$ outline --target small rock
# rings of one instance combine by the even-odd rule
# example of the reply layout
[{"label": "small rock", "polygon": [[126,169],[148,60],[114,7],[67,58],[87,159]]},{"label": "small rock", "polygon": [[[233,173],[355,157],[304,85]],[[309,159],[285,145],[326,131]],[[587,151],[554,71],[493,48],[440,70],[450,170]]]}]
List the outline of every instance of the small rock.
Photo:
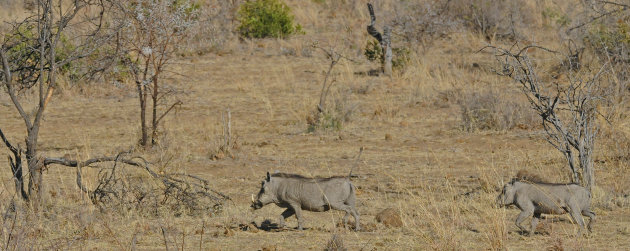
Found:
[{"label": "small rock", "polygon": [[400,227],[403,225],[399,211],[393,208],[387,208],[382,211],[376,215],[376,220],[381,223],[388,227]]}]

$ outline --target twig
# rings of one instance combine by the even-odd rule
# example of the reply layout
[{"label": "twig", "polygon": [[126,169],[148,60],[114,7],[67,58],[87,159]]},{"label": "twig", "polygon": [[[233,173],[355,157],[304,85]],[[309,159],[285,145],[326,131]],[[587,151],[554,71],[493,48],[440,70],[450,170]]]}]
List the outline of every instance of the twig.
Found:
[{"label": "twig", "polygon": [[359,162],[361,155],[364,149],[363,145],[362,147],[361,145],[359,153],[356,158],[354,165],[352,166],[348,176],[348,178],[349,180],[352,176],[352,172],[355,166],[357,166]]}]

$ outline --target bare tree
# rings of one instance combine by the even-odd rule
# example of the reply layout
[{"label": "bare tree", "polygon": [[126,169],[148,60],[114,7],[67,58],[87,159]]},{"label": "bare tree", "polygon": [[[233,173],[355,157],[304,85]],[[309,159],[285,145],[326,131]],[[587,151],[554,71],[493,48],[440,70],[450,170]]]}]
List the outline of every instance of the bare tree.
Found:
[{"label": "bare tree", "polygon": [[[0,45],[0,60],[2,68],[0,75],[0,82],[25,124],[27,134],[25,155],[28,167],[28,192],[23,190],[22,149],[10,143],[2,132],[2,140],[13,154],[13,158],[9,157],[13,177],[16,183],[16,189],[23,199],[32,201],[37,208],[41,193],[45,157],[40,155],[38,149],[38,136],[44,113],[57,85],[58,74],[61,68],[77,60],[91,55],[108,37],[104,35],[103,14],[107,7],[105,1],[83,0],[78,0],[70,2],[61,0],[37,0],[33,15],[20,22],[14,23],[12,29],[6,34],[2,34],[4,39]],[[26,90],[34,88],[37,96],[37,103],[31,113],[24,105],[29,103],[25,101]],[[63,45],[62,39],[77,42],[73,50],[66,55],[57,54]],[[68,35],[68,30],[73,30],[72,36]]]},{"label": "bare tree", "polygon": [[[338,49],[333,46],[327,48],[321,47],[317,41],[312,46],[317,49],[320,49],[325,55],[328,60],[330,60],[328,68],[325,72],[324,78],[316,111],[314,115],[307,117],[307,123],[309,126],[309,132],[315,129],[318,127],[322,126],[322,120],[325,116],[324,114],[330,111],[327,107],[327,97],[329,96],[330,90],[337,80],[335,76],[333,76],[333,71],[336,65],[343,59],[353,62],[355,61],[343,55]],[[348,116],[344,113],[344,117]]]},{"label": "bare tree", "polygon": [[[122,1],[118,4],[116,18],[123,26],[118,35],[115,47],[120,49],[122,63],[131,74],[135,83],[139,99],[140,111],[141,133],[140,145],[147,148],[156,144],[158,139],[158,127],[162,119],[175,108],[183,103],[180,100],[167,104],[165,99],[176,91],[172,88],[165,87],[162,81],[167,70],[178,48],[190,36],[190,29],[197,21],[197,8],[190,1],[148,0],[130,2]],[[150,126],[148,125],[146,112],[150,98],[151,104],[150,110],[151,114]],[[160,113],[158,107],[165,104],[166,109]]]},{"label": "bare tree", "polygon": [[501,75],[510,77],[516,81],[534,110],[540,115],[547,140],[550,144],[564,155],[570,169],[572,182],[579,182],[590,190],[595,184],[593,165],[593,152],[598,131],[598,125],[596,119],[598,112],[597,107],[605,102],[609,94],[607,87],[611,86],[608,77],[608,65],[604,64],[595,72],[590,72],[586,70],[578,72],[571,70],[566,71],[566,81],[544,81],[553,78],[539,75],[542,70],[538,69],[537,62],[530,52],[539,52],[545,55],[560,57],[564,63],[571,65],[571,55],[564,55],[558,52],[534,45],[530,45],[520,48],[515,47],[507,49],[491,46],[486,47],[494,50],[502,68],[497,72]]},{"label": "bare tree", "polygon": [[373,8],[372,3],[367,3],[371,19],[370,25],[367,26],[367,30],[369,34],[375,38],[379,43],[381,45],[383,58],[382,59],[382,70],[386,76],[392,76],[392,57],[393,57],[391,45],[391,29],[389,25],[384,26],[383,31],[383,35],[378,31],[375,26],[376,19]]}]

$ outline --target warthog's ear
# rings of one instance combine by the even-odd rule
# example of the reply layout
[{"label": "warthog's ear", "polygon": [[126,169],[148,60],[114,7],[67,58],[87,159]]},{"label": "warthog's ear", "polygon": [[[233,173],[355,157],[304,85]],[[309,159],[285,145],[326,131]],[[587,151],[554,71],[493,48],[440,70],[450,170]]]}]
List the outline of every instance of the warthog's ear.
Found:
[{"label": "warthog's ear", "polygon": [[269,181],[270,181],[270,174],[268,171],[267,174],[266,180]]}]

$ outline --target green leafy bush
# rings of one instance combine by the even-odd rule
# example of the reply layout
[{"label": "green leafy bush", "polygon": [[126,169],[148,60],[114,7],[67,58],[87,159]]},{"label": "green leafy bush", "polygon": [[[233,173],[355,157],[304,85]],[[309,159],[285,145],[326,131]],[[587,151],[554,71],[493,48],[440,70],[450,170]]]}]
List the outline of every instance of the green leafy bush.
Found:
[{"label": "green leafy bush", "polygon": [[242,36],[253,38],[262,38],[269,37],[284,38],[292,34],[301,32],[301,28],[300,24],[294,25],[294,18],[289,7],[284,3],[279,0],[256,0],[243,3],[240,8],[238,14],[238,18],[241,23],[238,29]]}]

